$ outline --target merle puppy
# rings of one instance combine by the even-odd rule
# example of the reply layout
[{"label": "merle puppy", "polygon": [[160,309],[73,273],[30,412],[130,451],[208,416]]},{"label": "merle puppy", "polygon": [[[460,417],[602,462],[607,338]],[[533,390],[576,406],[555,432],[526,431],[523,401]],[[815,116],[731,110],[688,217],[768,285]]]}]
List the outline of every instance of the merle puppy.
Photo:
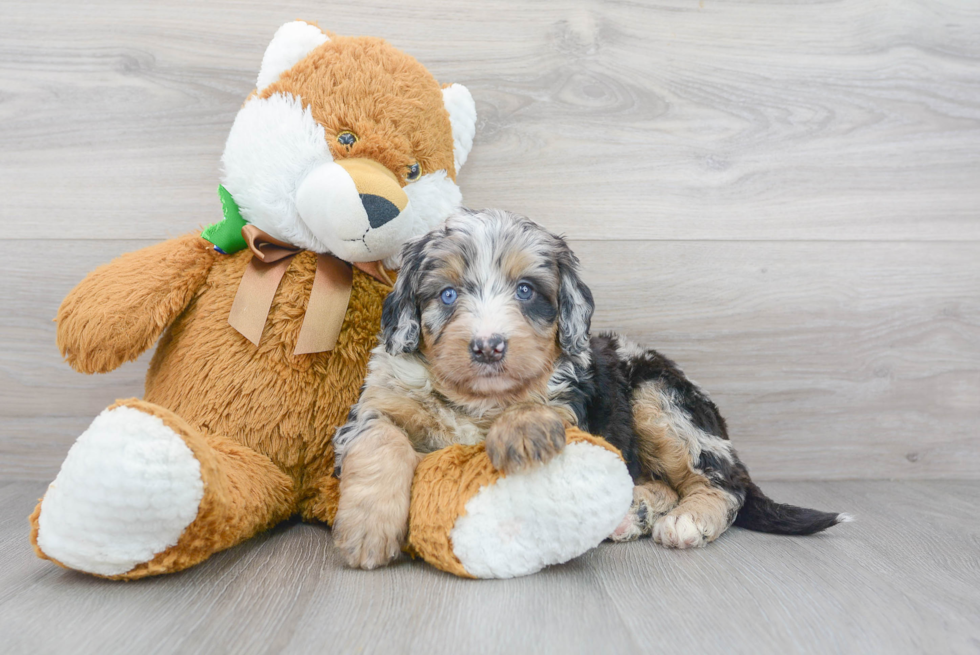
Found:
[{"label": "merle puppy", "polygon": [[398,282],[384,304],[381,343],[374,351],[361,397],[335,439],[341,494],[334,534],[350,565],[371,569],[397,556],[406,538],[412,476],[421,455],[455,443],[483,442],[493,465],[508,474],[549,460],[564,447],[566,422],[603,437],[620,449],[636,485],[632,509],[610,538],[621,542],[649,534],[661,545],[677,548],[700,547],[715,539],[732,524],[763,532],[797,535],[812,534],[848,519],[844,515],[774,503],[755,485],[729,442],[725,422],[714,403],[667,357],[611,334],[589,337],[594,304],[591,292],[578,275],[578,261],[564,240],[525,218],[498,210],[460,213],[437,230],[405,246]]}]

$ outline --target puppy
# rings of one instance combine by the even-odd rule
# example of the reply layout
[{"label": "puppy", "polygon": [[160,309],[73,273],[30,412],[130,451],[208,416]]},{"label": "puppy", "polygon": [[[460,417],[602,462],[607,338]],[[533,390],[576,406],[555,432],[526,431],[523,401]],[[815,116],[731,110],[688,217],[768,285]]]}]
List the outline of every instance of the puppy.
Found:
[{"label": "puppy", "polygon": [[845,520],[847,516],[774,503],[755,485],[728,440],[725,422],[714,403],[668,358],[609,333],[589,338],[594,303],[590,290],[579,277],[578,261],[564,240],[526,219],[498,209],[453,216],[444,227],[406,245],[398,281],[383,308],[381,344],[374,350],[361,398],[334,439],[341,496],[333,534],[351,567],[373,568],[396,558],[406,540],[412,477],[422,455],[455,443],[475,444],[483,441],[493,466],[509,474],[549,461],[564,448],[566,423],[601,436],[620,449],[635,483],[633,506],[611,538],[620,542],[651,534],[659,544],[674,548],[702,547],[732,525],[779,534],[811,534]]}]

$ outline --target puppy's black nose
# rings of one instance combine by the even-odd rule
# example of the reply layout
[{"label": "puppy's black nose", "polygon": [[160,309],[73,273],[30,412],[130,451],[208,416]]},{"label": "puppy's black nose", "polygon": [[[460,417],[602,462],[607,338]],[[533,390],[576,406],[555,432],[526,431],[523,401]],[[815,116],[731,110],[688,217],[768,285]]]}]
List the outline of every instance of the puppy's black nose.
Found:
[{"label": "puppy's black nose", "polygon": [[488,363],[497,362],[503,359],[505,355],[507,347],[507,342],[505,338],[500,335],[495,334],[485,339],[473,339],[470,344],[472,360],[481,363]]}]

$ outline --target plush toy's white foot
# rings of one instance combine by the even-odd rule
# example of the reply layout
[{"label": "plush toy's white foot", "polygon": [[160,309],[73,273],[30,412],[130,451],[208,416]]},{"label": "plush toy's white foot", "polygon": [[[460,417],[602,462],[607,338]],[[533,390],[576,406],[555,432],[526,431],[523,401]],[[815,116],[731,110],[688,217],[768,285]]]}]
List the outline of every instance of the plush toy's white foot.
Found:
[{"label": "plush toy's white foot", "polygon": [[103,411],[76,441],[41,503],[38,521],[37,545],[45,555],[73,569],[100,575],[119,575],[125,573],[176,543],[184,530],[196,518],[204,490],[199,463],[181,437],[157,417],[126,405]]},{"label": "plush toy's white foot", "polygon": [[549,565],[565,562],[596,546],[611,534],[629,510],[633,497],[633,483],[622,459],[615,453],[587,442],[575,442],[567,445],[562,452],[549,462],[520,473],[509,475],[482,489],[466,503],[464,515],[458,518],[451,532],[453,551],[468,573],[478,578],[509,578],[533,573]]}]

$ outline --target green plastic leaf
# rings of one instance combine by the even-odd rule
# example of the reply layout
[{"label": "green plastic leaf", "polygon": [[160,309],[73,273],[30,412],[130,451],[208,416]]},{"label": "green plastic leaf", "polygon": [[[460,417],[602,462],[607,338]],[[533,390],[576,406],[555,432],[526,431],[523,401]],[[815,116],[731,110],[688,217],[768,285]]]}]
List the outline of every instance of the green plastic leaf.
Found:
[{"label": "green plastic leaf", "polygon": [[215,245],[217,251],[227,254],[237,252],[247,247],[246,242],[242,236],[241,229],[248,223],[242,217],[238,206],[230,194],[223,186],[219,184],[218,191],[219,197],[221,201],[224,218],[221,222],[208,225],[201,234],[201,237]]}]

